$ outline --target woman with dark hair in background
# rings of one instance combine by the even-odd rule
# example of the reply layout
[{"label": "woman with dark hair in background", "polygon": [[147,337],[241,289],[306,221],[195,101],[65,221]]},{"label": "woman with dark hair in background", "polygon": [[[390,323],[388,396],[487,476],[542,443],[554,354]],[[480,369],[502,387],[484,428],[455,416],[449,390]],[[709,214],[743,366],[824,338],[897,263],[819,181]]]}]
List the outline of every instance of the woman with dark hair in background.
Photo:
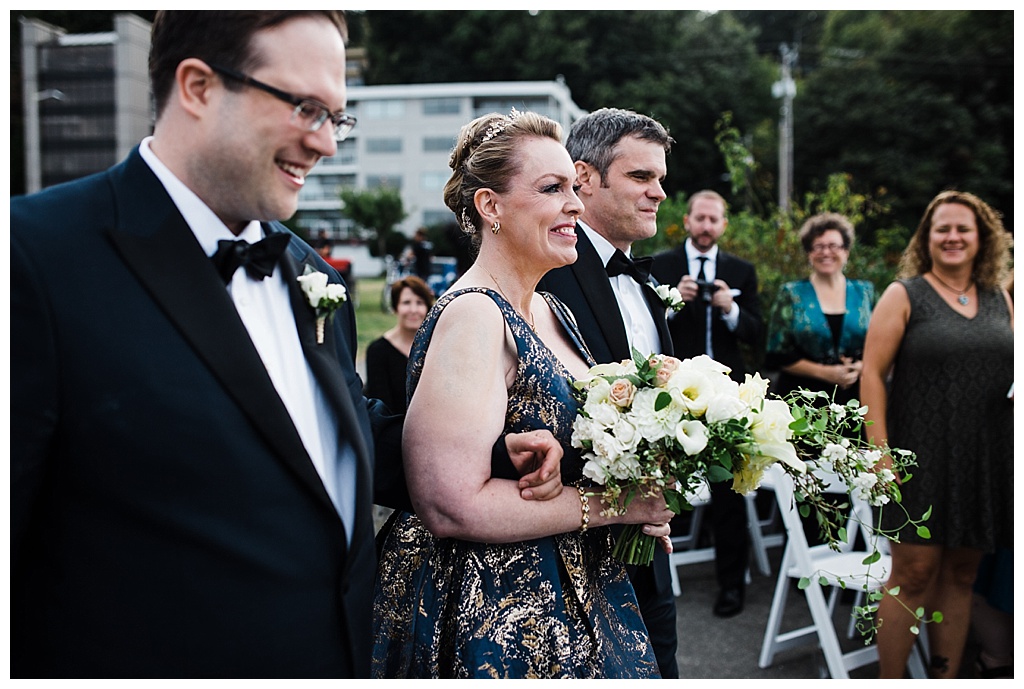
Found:
[{"label": "woman with dark hair in background", "polygon": [[416,276],[409,276],[393,282],[390,291],[392,309],[396,315],[396,325],[368,345],[366,352],[366,379],[364,394],[367,398],[376,398],[384,402],[393,414],[403,414],[406,409],[406,372],[410,350],[416,333],[435,300],[434,294],[424,281]]},{"label": "woman with dark hair in background", "polygon": [[766,367],[781,371],[773,392],[782,396],[798,388],[834,393],[835,402],[842,404],[855,396],[861,371],[863,346],[875,298],[874,287],[869,281],[847,279],[843,273],[854,241],[854,227],[846,217],[833,213],[815,215],[806,221],[800,231],[800,240],[811,268],[810,277],[784,284],[779,291],[769,320],[766,353]]}]

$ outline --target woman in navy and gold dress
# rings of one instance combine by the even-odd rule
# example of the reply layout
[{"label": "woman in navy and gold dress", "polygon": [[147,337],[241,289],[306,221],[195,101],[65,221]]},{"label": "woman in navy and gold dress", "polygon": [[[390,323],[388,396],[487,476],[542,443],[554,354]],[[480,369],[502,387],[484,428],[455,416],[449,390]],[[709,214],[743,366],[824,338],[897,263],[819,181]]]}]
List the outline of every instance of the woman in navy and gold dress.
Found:
[{"label": "woman in navy and gold dress", "polygon": [[[575,218],[584,210],[574,191],[575,169],[561,142],[560,125],[542,116],[513,111],[509,116],[485,115],[463,128],[450,162],[454,173],[445,190],[445,201],[479,244],[479,256],[471,268],[431,310],[410,354],[409,406],[403,443],[409,487],[416,514],[396,512],[380,533],[382,547],[375,601],[374,677],[632,678],[657,677],[657,666],[625,567],[611,557],[612,544],[608,526],[613,523],[648,524],[652,534],[667,540],[671,515],[660,495],[633,501],[624,517],[604,517],[600,499],[583,495],[582,461],[569,445],[578,404],[572,392],[573,377],[584,375],[593,362],[568,311],[556,298],[533,291],[545,271],[575,261]],[[549,501],[523,501],[514,481],[491,477],[491,447],[505,433],[549,429],[565,448],[561,471],[566,489]]]}]

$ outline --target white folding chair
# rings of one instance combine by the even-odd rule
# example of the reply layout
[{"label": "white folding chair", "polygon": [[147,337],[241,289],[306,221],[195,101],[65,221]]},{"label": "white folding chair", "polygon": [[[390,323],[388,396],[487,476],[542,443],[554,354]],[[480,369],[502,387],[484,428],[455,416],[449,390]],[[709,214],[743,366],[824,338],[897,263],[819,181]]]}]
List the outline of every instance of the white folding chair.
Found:
[{"label": "white folding chair", "polygon": [[[766,530],[776,525],[779,515],[777,500],[773,500],[768,514],[764,519],[758,515],[756,501],[756,491],[745,496],[751,548],[759,570],[763,576],[770,576],[771,568],[768,557],[767,548],[782,546],[786,540],[784,531],[776,533],[766,533]],[[772,490],[771,477],[766,477],[760,487],[767,490]]]},{"label": "white folding chair", "polygon": [[702,482],[695,492],[687,495],[688,502],[693,506],[688,533],[672,537],[673,553],[669,556],[671,581],[674,596],[678,597],[682,593],[677,570],[677,567],[690,564],[713,561],[715,556],[713,547],[697,548],[704,509],[711,500],[710,491],[706,483]]},{"label": "white folding chair", "polygon": [[[715,557],[714,547],[697,548],[704,510],[711,500],[710,492],[706,483],[702,483],[696,492],[686,497],[694,508],[691,514],[689,531],[685,534],[672,537],[673,552],[670,556],[670,571],[674,596],[681,596],[681,588],[677,571],[677,567],[689,564],[713,561]],[[772,573],[766,549],[782,545],[785,539],[785,533],[765,533],[764,530],[774,525],[778,516],[778,511],[774,504],[768,516],[762,519],[758,514],[755,499],[757,493],[751,493],[745,496],[745,504],[751,548],[759,570],[766,577]],[[749,569],[745,577],[750,583],[750,574]],[[771,488],[767,481],[761,487]]]},{"label": "white folding chair", "polygon": [[[847,588],[875,588],[885,582],[891,567],[891,558],[884,554],[875,562],[869,565],[862,564],[871,551],[854,550],[853,544],[862,524],[871,525],[870,507],[861,501],[850,498],[853,505],[847,525],[847,541],[837,553],[826,545],[809,547],[793,496],[793,482],[779,466],[768,470],[788,537],[767,622],[758,666],[765,669],[771,665],[777,653],[814,642],[822,649],[830,677],[849,679],[849,671],[877,661],[877,648],[874,644],[843,653],[833,620],[833,611],[844,582]],[[804,592],[813,623],[802,628],[781,632],[781,625],[792,580],[805,577],[812,581]],[[828,601],[819,582],[823,577],[830,589]],[[846,492],[842,485],[834,485],[829,492]],[[869,543],[875,537],[866,529],[865,536]]]}]

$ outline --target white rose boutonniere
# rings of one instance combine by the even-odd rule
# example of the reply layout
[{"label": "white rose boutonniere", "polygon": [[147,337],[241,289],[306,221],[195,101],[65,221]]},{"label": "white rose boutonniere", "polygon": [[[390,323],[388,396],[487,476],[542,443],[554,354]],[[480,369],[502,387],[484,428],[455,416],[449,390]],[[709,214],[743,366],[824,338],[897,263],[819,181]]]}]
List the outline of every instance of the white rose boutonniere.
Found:
[{"label": "white rose boutonniere", "polygon": [[315,310],[317,343],[321,345],[324,341],[325,326],[338,308],[347,300],[347,290],[342,284],[329,283],[327,274],[318,271],[307,265],[302,276],[297,279],[311,307]]},{"label": "white rose boutonniere", "polygon": [[667,285],[658,285],[654,290],[667,309],[672,311],[677,312],[683,308],[684,302],[678,289]]}]

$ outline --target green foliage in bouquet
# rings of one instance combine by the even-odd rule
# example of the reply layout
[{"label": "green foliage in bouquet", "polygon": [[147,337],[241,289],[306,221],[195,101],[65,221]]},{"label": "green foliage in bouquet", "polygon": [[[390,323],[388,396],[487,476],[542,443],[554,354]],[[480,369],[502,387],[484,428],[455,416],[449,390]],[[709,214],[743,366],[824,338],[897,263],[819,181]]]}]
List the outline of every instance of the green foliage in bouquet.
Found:
[{"label": "green foliage in bouquet", "polygon": [[[702,483],[731,480],[734,491],[745,494],[757,489],[769,467],[778,465],[793,479],[795,499],[803,516],[814,514],[824,541],[837,550],[845,540],[849,504],[828,499],[825,487],[838,477],[848,493],[879,509],[886,505],[902,507],[898,480],[909,481],[916,458],[912,452],[869,444],[863,433],[866,409],[855,400],[839,406],[825,393],[797,390],[783,399],[768,394],[768,381],[755,374],[738,383],[729,377],[729,369],[706,356],[683,360],[663,355],[644,356],[635,350],[632,360],[594,366],[586,377],[575,382],[582,408],[574,424],[572,445],[581,449],[585,475],[602,488],[593,494],[602,499],[605,515],[623,514],[634,497],[661,492],[673,513],[691,508],[686,495],[695,493]],[[613,555],[627,564],[650,564],[657,540],[642,533],[641,525],[630,525],[620,534]],[[930,537],[925,524],[931,510],[919,519],[906,518],[923,538]],[[875,534],[897,541],[897,532],[884,533],[867,524]],[[882,557],[875,547],[865,565]],[[867,618],[876,594],[872,594],[862,616]]]}]

